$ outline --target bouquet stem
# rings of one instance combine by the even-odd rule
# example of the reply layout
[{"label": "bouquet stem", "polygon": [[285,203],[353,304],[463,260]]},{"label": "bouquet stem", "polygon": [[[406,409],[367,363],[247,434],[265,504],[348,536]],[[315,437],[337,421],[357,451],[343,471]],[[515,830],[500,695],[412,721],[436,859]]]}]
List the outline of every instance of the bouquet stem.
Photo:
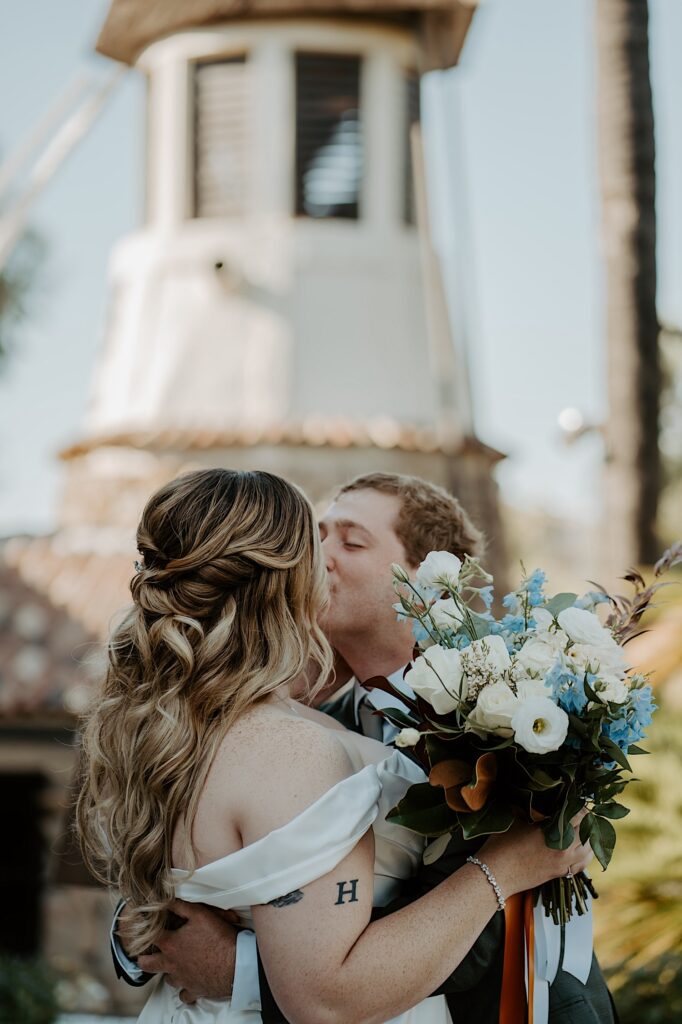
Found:
[{"label": "bouquet stem", "polygon": [[565,925],[574,913],[581,916],[587,912],[586,897],[599,898],[591,880],[583,871],[570,877],[556,878],[540,887],[540,898],[546,916],[551,916],[554,923],[560,925]]}]

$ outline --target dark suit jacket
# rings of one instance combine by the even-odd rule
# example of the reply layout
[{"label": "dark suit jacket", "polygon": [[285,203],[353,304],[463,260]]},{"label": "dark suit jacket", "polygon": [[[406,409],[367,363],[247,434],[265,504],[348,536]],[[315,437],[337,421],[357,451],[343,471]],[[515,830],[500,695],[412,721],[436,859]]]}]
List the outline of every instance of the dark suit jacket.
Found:
[{"label": "dark suit jacket", "polygon": [[[498,1024],[504,945],[504,915],[498,912],[487,925],[464,960],[433,995],[446,995],[450,1013],[455,1024]],[[616,1019],[611,998],[596,960],[593,958],[592,970],[586,987],[566,972],[560,971],[550,989],[550,1024],[615,1024]],[[459,837],[453,837],[443,855],[433,864],[421,866],[417,874],[405,884],[400,896],[386,907],[374,909],[373,919],[390,915],[431,890],[465,863],[468,856],[480,848],[482,840],[467,841]],[[360,731],[355,719],[353,690],[349,690],[339,699],[331,701],[321,707],[350,730]],[[259,968],[263,1024],[287,1024],[271,993],[260,958]]]}]

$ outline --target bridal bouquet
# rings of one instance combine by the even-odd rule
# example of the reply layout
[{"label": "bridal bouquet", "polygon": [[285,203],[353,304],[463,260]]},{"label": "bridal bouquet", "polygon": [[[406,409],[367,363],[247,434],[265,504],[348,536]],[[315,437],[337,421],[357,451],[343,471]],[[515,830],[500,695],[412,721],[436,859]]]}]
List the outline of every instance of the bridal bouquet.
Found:
[{"label": "bridal bouquet", "polygon": [[[426,850],[431,861],[445,849],[450,833],[458,832],[468,839],[507,831],[516,818],[540,824],[549,847],[565,850],[574,839],[572,819],[584,806],[589,811],[580,824],[580,841],[589,841],[599,862],[607,868],[617,837],[612,823],[629,812],[616,798],[631,780],[630,755],[645,753],[639,746],[656,706],[646,677],[630,670],[624,644],[637,634],[639,622],[660,582],[648,586],[634,569],[624,577],[635,589],[632,597],[611,597],[601,587],[580,597],[570,592],[547,596],[544,571],[525,574],[518,588],[503,599],[504,617],[492,615],[493,580],[475,559],[434,551],[422,562],[413,581],[401,566],[393,566],[398,616],[412,620],[416,643],[415,657],[405,676],[415,699],[399,694],[383,679],[368,682],[397,695],[409,713],[390,708],[382,713],[401,729],[396,745],[412,747],[428,773],[428,783],[413,785],[388,818],[428,837],[442,837]],[[546,913],[557,923],[565,923],[573,912],[585,913],[587,892],[596,895],[588,878],[582,874],[549,882],[540,893]],[[656,580],[682,559],[681,544],[665,553],[653,570]],[[610,611],[602,623],[595,610],[603,603]]]}]

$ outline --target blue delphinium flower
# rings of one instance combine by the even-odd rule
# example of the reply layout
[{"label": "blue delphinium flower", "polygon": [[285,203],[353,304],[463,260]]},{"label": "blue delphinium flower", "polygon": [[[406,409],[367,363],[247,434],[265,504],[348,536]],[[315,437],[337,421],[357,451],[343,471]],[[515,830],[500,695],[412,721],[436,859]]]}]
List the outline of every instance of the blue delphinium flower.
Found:
[{"label": "blue delphinium flower", "polygon": [[526,625],[524,617],[521,615],[507,614],[501,619],[499,624],[501,627],[503,633],[514,634],[519,634],[525,631]]},{"label": "blue delphinium flower", "polygon": [[522,609],[522,605],[516,592],[510,592],[503,597],[502,602],[503,607],[513,614],[518,614]]},{"label": "blue delphinium flower", "polygon": [[551,687],[553,699],[568,713],[580,715],[587,705],[588,699],[585,691],[583,678],[570,671],[559,658],[549,671],[545,677],[545,686]]},{"label": "blue delphinium flower", "polygon": [[480,588],[479,594],[487,611],[491,609],[493,601],[494,591],[493,584]]},{"label": "blue delphinium flower", "polygon": [[630,694],[630,707],[632,712],[633,726],[636,724],[641,731],[640,739],[642,738],[645,729],[651,724],[653,712],[658,708],[654,701],[652,688],[649,684],[632,690]]},{"label": "blue delphinium flower", "polygon": [[525,581],[522,588],[527,592],[529,603],[531,607],[535,607],[545,604],[545,598],[543,589],[547,579],[545,572],[540,569],[535,569]]},{"label": "blue delphinium flower", "polygon": [[597,591],[590,591],[581,597],[574,603],[574,607],[584,610],[593,611],[597,605],[609,602],[609,599],[603,594]]},{"label": "blue delphinium flower", "polygon": [[429,633],[419,621],[415,619],[412,622],[412,629],[414,638],[416,644],[422,644],[428,642],[431,638]]}]

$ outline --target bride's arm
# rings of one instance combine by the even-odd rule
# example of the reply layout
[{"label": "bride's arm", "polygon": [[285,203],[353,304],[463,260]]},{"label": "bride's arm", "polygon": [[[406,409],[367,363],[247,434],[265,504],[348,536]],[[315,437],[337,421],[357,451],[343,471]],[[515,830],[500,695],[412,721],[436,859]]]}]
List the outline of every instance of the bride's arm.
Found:
[{"label": "bride's arm", "polygon": [[[370,924],[373,889],[374,846],[371,830],[332,872],[269,906],[253,907],[255,929],[268,980],[280,1007],[291,1024],[377,1024],[401,1013],[432,994],[461,961],[498,908],[493,890],[478,866],[467,864],[418,901],[384,919]],[[505,896],[533,887],[589,859],[578,843],[564,853],[548,850],[538,829],[519,828],[513,835],[489,840],[480,855],[495,874]],[[259,801],[258,834],[266,830],[269,815],[275,828],[287,815],[288,792],[299,809],[339,780],[340,763],[316,750],[314,780],[305,761],[289,768],[286,787],[274,781],[268,796]]]}]

